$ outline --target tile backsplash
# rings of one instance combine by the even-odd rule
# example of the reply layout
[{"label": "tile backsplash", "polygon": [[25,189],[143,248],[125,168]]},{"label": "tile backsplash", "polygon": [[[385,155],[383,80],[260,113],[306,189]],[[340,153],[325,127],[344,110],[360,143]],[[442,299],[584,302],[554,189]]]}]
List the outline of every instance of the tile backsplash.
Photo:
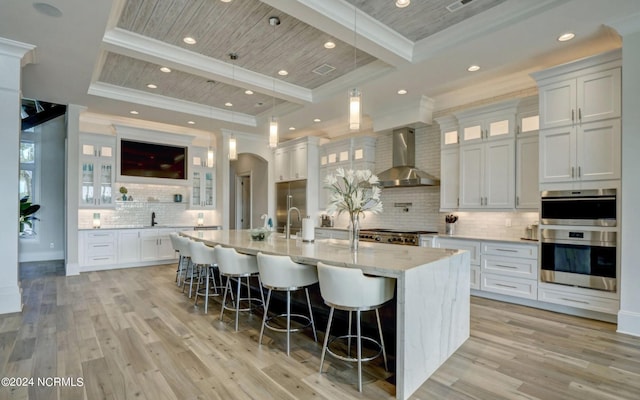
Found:
[{"label": "tile backsplash", "polygon": [[[115,208],[95,209],[79,209],[78,214],[78,228],[82,229],[93,228],[93,213],[100,213],[101,228],[112,228],[138,226],[149,226],[151,222],[151,215],[154,211],[156,215],[156,222],[160,225],[185,226],[196,226],[198,214],[202,213],[204,217],[204,225],[220,225],[220,214],[218,210],[189,210],[189,188],[181,186],[151,185],[143,184],[125,184],[115,183],[114,190],[117,194]],[[119,190],[120,186],[125,186],[132,200],[123,201]],[[182,194],[182,202],[174,202],[174,194]]]}]

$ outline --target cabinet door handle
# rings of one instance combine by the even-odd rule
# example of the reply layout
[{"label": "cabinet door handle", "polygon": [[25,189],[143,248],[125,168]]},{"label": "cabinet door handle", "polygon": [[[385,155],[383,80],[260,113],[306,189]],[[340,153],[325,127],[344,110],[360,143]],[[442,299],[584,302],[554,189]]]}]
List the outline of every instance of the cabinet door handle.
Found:
[{"label": "cabinet door handle", "polygon": [[578,108],[578,120],[581,122],[582,121],[581,108]]},{"label": "cabinet door handle", "polygon": [[578,166],[578,178],[582,177],[581,176],[581,168],[582,167]]},{"label": "cabinet door handle", "polygon": [[571,178],[574,178],[575,167],[571,167]]},{"label": "cabinet door handle", "polygon": [[498,283],[494,284],[497,286],[504,287],[512,289],[517,289],[517,287],[516,286],[508,285]]},{"label": "cabinet door handle", "polygon": [[576,110],[572,109],[571,114],[571,121],[574,122],[575,120],[575,111]]},{"label": "cabinet door handle", "polygon": [[576,303],[585,304],[590,304],[589,302],[585,301],[578,300],[567,298],[559,298],[562,300]]},{"label": "cabinet door handle", "polygon": [[516,206],[519,206],[519,196],[516,196]]}]

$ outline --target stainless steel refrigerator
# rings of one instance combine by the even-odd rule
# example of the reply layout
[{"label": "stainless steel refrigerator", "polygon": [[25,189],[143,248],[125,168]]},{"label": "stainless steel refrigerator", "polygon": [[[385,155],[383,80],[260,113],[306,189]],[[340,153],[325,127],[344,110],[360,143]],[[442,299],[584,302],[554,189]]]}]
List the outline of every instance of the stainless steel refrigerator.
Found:
[{"label": "stainless steel refrigerator", "polygon": [[[297,207],[300,211],[300,218],[304,218],[307,214],[306,207],[306,190],[307,180],[298,180],[296,181],[276,183],[276,225],[277,231],[282,233],[286,224],[287,216],[287,210],[291,207]],[[291,234],[295,234],[301,231],[302,222],[295,211],[291,212]]]}]

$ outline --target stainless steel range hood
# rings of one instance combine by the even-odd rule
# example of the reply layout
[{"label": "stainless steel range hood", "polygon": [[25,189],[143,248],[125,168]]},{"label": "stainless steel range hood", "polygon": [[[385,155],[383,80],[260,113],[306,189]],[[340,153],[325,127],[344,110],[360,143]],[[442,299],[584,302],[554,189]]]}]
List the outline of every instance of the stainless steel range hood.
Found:
[{"label": "stainless steel range hood", "polygon": [[380,186],[384,188],[426,186],[438,186],[440,183],[438,179],[427,173],[415,168],[415,131],[411,128],[407,127],[393,130],[393,167],[378,174],[380,181]]}]

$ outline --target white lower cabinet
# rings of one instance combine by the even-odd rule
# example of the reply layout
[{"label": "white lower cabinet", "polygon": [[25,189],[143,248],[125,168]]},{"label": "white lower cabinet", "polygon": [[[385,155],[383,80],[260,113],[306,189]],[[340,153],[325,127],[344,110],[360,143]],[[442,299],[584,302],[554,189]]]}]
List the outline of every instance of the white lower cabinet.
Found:
[{"label": "white lower cabinet", "polygon": [[481,283],[480,255],[481,245],[480,241],[462,239],[443,237],[436,237],[434,247],[469,251],[470,255],[470,266],[471,272],[470,285],[471,289],[480,289]]},{"label": "white lower cabinet", "polygon": [[343,229],[339,229],[325,228],[327,229],[319,228],[315,228],[315,239],[335,239],[348,240],[348,231]]},{"label": "white lower cabinet", "polygon": [[537,281],[524,278],[519,278],[497,274],[482,272],[480,290],[490,292],[536,300],[537,298]]},{"label": "white lower cabinet", "polygon": [[[614,294],[604,293],[603,291],[603,296],[608,295],[611,297],[599,297],[591,294],[581,293],[589,289],[585,289],[551,284],[541,284],[538,290],[538,300],[549,303],[600,312],[610,314],[617,314],[619,310],[619,299],[613,298]],[[588,291],[592,293],[593,289]]]},{"label": "white lower cabinet", "polygon": [[137,266],[153,265],[153,263],[164,263],[173,262],[178,258],[172,246],[169,233],[184,230],[191,228],[154,228],[152,229],[119,229],[96,231],[80,231],[79,238],[79,258],[82,270],[87,271],[100,269],[123,268]]}]

